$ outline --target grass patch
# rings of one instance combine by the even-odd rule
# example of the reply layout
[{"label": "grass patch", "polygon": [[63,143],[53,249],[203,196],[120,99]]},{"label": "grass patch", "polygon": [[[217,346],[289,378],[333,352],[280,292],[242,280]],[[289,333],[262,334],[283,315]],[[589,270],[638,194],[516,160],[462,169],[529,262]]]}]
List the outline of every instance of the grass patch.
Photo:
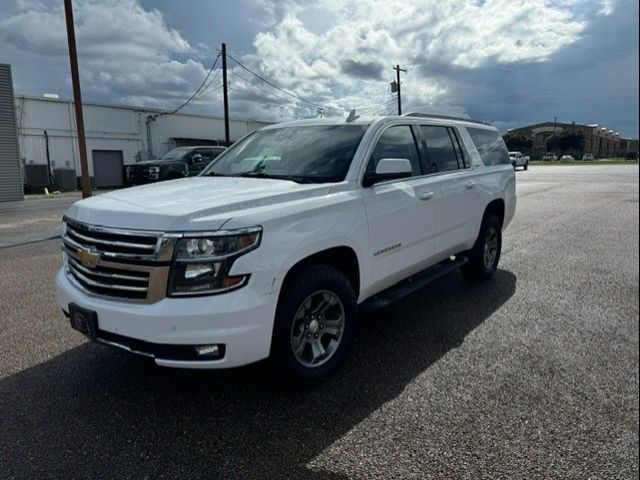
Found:
[{"label": "grass patch", "polygon": [[628,160],[617,158],[613,158],[609,159],[599,159],[591,161],[576,160],[574,161],[545,161],[539,160],[531,161],[531,165],[544,166],[561,166],[566,165],[570,166],[581,165],[638,165],[638,160]]}]

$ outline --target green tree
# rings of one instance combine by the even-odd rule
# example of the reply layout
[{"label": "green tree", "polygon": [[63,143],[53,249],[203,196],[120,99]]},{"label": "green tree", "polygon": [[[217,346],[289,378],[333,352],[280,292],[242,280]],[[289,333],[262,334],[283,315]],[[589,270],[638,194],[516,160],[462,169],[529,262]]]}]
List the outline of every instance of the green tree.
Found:
[{"label": "green tree", "polygon": [[525,151],[530,150],[533,144],[533,140],[526,138],[523,134],[516,132],[507,132],[503,137],[508,150],[513,151]]},{"label": "green tree", "polygon": [[555,135],[555,142],[553,135],[546,140],[547,151],[552,151],[555,143],[556,149],[562,152],[573,151],[575,152],[584,150],[585,140],[584,134],[580,131],[564,130]]}]

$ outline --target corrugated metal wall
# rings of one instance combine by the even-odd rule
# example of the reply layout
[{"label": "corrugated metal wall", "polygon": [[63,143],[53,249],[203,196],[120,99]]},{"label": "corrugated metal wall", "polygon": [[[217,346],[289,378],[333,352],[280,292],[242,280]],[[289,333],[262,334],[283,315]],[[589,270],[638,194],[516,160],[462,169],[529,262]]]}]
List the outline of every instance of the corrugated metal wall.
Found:
[{"label": "corrugated metal wall", "polygon": [[[51,161],[54,167],[66,167],[75,168],[78,176],[80,171],[74,110],[72,101],[38,97],[20,96],[15,99],[20,150],[25,163],[46,163],[44,130],[48,135]],[[148,153],[146,120],[149,116],[160,113],[156,110],[114,105],[87,103],[83,106],[90,175],[93,175],[93,150],[117,150],[122,152],[125,165],[147,159]],[[178,114],[169,116],[160,116],[150,123],[151,150],[156,159],[174,147],[173,138],[189,138],[205,140],[224,140],[224,124],[221,118],[209,117],[186,114]],[[230,125],[231,140],[235,141],[249,132],[268,124],[262,122],[231,120]]]},{"label": "corrugated metal wall", "polygon": [[16,132],[14,100],[12,78],[10,65],[0,64],[0,201],[23,200],[23,190],[21,169],[19,161],[19,156]]}]

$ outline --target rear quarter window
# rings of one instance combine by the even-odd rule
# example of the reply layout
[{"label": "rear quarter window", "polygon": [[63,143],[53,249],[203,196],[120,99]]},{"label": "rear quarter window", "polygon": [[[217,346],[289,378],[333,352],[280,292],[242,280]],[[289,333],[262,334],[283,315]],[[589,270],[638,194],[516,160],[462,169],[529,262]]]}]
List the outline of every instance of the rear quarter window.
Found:
[{"label": "rear quarter window", "polygon": [[495,130],[467,127],[467,130],[473,141],[485,166],[491,166],[511,163],[507,148],[499,132]]}]

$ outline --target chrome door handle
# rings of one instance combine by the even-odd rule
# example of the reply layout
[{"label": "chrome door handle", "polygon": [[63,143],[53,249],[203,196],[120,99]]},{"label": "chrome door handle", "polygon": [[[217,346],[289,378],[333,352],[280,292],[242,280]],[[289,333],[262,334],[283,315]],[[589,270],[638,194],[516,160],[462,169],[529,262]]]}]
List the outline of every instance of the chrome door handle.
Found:
[{"label": "chrome door handle", "polygon": [[475,187],[476,183],[475,181],[469,181],[465,183],[465,187],[466,189],[470,189]]},{"label": "chrome door handle", "polygon": [[428,191],[430,192],[424,192],[419,194],[418,197],[420,200],[424,200],[425,201],[430,199],[434,196],[434,192],[432,191]]}]

